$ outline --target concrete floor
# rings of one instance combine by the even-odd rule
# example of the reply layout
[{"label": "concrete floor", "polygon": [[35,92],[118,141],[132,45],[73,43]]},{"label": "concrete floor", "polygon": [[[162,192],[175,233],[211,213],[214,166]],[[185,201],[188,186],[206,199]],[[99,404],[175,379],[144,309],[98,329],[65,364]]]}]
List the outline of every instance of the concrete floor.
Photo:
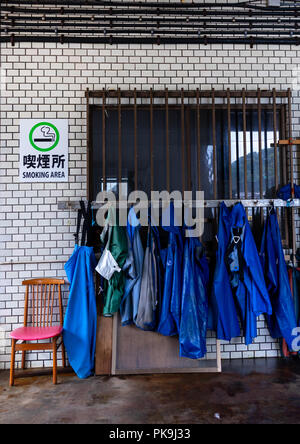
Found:
[{"label": "concrete floor", "polygon": [[132,424],[230,424],[263,423],[267,424],[280,423],[289,424],[300,423],[300,360],[287,361],[275,358],[265,359],[223,361],[223,372],[219,374],[140,375],[134,376],[94,377],[81,381],[73,373],[59,373],[57,386],[52,385],[51,375],[28,376],[17,379],[15,387],[9,388],[8,383],[9,375],[7,371],[0,372],[0,424],[30,423],[39,424],[71,423]]}]

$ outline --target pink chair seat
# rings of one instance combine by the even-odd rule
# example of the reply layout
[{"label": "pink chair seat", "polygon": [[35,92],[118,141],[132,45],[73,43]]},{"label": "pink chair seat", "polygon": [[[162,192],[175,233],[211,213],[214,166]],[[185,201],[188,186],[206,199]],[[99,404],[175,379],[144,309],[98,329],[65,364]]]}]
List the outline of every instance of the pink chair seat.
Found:
[{"label": "pink chair seat", "polygon": [[47,339],[55,337],[61,334],[64,328],[60,326],[52,326],[50,327],[21,327],[14,330],[10,335],[13,339],[26,341],[39,340]]}]

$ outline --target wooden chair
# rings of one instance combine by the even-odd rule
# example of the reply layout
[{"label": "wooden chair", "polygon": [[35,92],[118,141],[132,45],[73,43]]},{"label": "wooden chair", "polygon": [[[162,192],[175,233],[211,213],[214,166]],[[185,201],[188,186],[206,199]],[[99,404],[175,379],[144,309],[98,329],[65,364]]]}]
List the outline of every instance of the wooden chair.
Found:
[{"label": "wooden chair", "polygon": [[[10,386],[14,386],[15,351],[22,351],[22,369],[25,369],[25,359],[26,351],[33,350],[53,350],[53,383],[57,384],[57,349],[62,345],[62,360],[64,368],[65,366],[65,350],[62,338],[63,324],[63,313],[61,291],[61,286],[66,282],[62,279],[48,278],[24,280],[21,284],[26,286],[25,295],[24,320],[24,326],[16,329],[10,334],[12,341],[10,377]],[[51,342],[43,343],[38,343],[37,340],[53,339]],[[59,316],[55,315],[54,311],[54,307],[58,307]],[[59,325],[53,325],[54,321],[58,317]],[[61,343],[57,344],[58,337],[61,337]],[[16,344],[19,339],[23,343]],[[58,295],[58,305],[55,303]],[[36,341],[32,343],[27,343],[27,341]]]}]

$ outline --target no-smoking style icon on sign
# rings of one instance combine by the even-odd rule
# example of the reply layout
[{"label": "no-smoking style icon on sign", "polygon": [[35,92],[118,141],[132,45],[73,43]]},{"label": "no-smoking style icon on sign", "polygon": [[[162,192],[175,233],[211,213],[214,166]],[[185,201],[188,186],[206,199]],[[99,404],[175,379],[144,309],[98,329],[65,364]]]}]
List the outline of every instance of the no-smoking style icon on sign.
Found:
[{"label": "no-smoking style icon on sign", "polygon": [[40,122],[32,127],[29,134],[29,141],[33,148],[39,151],[44,152],[50,151],[56,147],[59,143],[60,135],[58,130],[54,124],[47,122]]}]

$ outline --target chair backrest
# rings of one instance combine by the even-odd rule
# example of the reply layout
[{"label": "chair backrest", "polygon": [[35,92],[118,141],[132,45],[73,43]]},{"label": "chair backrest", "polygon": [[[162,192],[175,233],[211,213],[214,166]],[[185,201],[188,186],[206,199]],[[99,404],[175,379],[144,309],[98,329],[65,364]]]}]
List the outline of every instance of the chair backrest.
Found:
[{"label": "chair backrest", "polygon": [[[52,324],[57,318],[54,308],[58,306],[59,314],[59,322],[62,327],[63,323],[63,310],[62,305],[61,286],[66,282],[62,279],[48,278],[40,278],[36,279],[32,279],[24,280],[21,284],[26,286],[25,295],[24,320],[24,326],[27,326],[29,322],[32,326],[41,327],[45,327],[52,326]],[[30,320],[30,314],[31,316],[31,323]]]}]

